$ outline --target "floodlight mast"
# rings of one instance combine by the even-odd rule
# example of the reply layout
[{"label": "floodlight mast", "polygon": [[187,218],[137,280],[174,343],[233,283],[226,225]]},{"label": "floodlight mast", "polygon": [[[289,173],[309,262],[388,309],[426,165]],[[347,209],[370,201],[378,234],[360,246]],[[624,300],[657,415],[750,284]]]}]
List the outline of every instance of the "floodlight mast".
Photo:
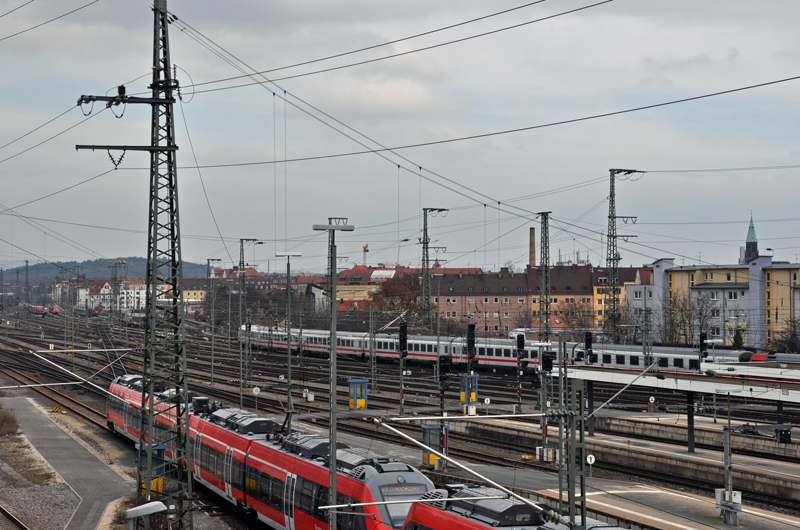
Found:
[{"label": "floodlight mast", "polygon": [[[337,308],[336,287],[337,281],[336,266],[337,260],[336,255],[335,234],[336,230],[345,231],[353,231],[355,227],[347,224],[347,218],[328,218],[328,225],[313,225],[313,229],[317,231],[327,231],[329,235],[329,302],[331,315],[330,344],[330,364],[329,439],[329,505],[335,505],[337,501],[336,479],[337,475],[336,434],[337,408],[336,363],[337,341],[336,337],[337,315]],[[332,510],[329,514],[329,528],[336,529],[336,512]]]}]

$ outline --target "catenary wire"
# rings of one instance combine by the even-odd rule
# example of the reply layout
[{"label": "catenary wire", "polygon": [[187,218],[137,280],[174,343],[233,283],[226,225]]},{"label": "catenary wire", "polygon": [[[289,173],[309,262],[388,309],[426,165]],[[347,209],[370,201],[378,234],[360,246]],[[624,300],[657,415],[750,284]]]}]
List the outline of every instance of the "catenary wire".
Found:
[{"label": "catenary wire", "polygon": [[[0,164],[15,158],[36,148],[54,139],[79,126],[91,119],[99,115],[109,107],[107,107],[86,117],[77,123],[58,133],[28,148],[18,152],[4,159],[0,160]],[[67,113],[62,113],[59,117],[63,115]]]},{"label": "catenary wire", "polygon": [[[230,259],[233,260],[224,239],[222,235],[207,192],[201,171],[198,166],[197,171],[205,199],[220,240],[222,243]],[[179,99],[181,114],[190,147],[195,164],[199,166],[196,154],[188,127],[188,124],[186,120],[182,99]]]},{"label": "catenary wire", "polygon": [[[358,53],[371,50],[444,31],[497,16],[528,7],[537,4],[542,3],[547,0],[538,0],[529,3],[457,23],[405,37],[345,52],[338,53],[324,57],[266,70],[258,72],[260,74],[265,74],[311,64]],[[200,83],[193,86],[199,86],[209,84],[229,81],[246,78],[248,76],[245,75],[241,76],[235,76],[208,82]],[[174,16],[174,13],[169,12]]]},{"label": "catenary wire", "polygon": [[73,10],[61,15],[47,21],[18,32],[1,38],[0,37],[0,41],[4,41],[6,40],[25,33],[43,26],[50,23],[58,20],[83,9],[92,5],[99,2],[101,0],[93,0],[93,1]]},{"label": "catenary wire", "polygon": [[78,107],[73,105],[68,109],[62,113],[51,119],[39,126],[22,135],[11,141],[1,146],[0,145],[0,150],[1,150],[26,137],[40,129],[55,121],[63,116],[76,109]]},{"label": "catenary wire", "polygon": [[0,15],[0,18],[12,13],[33,2],[35,0],[30,0],[25,3]]},{"label": "catenary wire", "polygon": [[[441,43],[377,58],[370,59],[333,67],[326,68],[304,73],[279,77],[272,80],[274,82],[292,79],[330,72],[377,62],[393,58],[405,56],[416,53],[455,44],[490,35],[563,16],[613,2],[615,0],[601,0],[603,1],[537,19],[490,31]],[[259,82],[255,82],[202,90],[196,90],[197,94],[227,90],[251,86]],[[261,75],[266,72],[254,72],[254,75]],[[204,84],[214,83],[214,81],[198,84],[197,86]]]}]

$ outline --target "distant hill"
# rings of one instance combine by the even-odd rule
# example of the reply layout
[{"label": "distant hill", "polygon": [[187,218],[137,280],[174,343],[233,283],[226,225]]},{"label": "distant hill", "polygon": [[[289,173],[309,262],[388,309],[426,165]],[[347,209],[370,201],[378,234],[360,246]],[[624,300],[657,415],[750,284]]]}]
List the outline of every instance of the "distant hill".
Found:
[{"label": "distant hill", "polygon": [[[65,279],[70,277],[74,278],[76,273],[84,275],[89,279],[111,279],[113,275],[112,265],[101,260],[90,260],[81,262],[72,261],[48,263],[30,263],[28,269],[30,285],[50,284],[56,276]],[[146,259],[138,257],[125,257],[112,259],[129,262],[125,269],[125,276],[130,279],[144,279],[146,270]],[[206,274],[206,265],[184,262],[183,267],[184,278],[203,278]],[[14,285],[16,281],[16,271],[19,270],[19,277],[20,285],[24,284],[25,266],[4,270],[4,283]],[[117,265],[117,276],[120,277],[122,273],[122,267]],[[71,273],[68,269],[75,271]]]}]

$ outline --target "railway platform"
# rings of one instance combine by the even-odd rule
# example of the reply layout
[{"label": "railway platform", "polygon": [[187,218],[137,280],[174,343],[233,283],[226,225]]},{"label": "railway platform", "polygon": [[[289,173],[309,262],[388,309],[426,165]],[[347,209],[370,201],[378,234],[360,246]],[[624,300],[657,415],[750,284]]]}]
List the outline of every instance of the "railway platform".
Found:
[{"label": "railway platform", "polygon": [[[0,401],[4,407],[14,411],[20,426],[20,430],[28,440],[81,499],[78,507],[69,521],[64,521],[65,530],[89,530],[97,528],[107,506],[112,502],[122,497],[135,495],[135,482],[118,474],[99,459],[34,405],[37,398],[31,397],[25,390],[10,390]],[[42,400],[41,407],[46,409],[52,406]]]}]

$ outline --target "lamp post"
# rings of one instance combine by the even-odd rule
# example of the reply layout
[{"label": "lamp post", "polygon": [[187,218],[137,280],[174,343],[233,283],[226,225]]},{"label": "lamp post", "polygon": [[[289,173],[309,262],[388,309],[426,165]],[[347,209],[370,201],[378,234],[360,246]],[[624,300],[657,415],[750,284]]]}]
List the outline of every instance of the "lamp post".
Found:
[{"label": "lamp post", "polygon": [[[715,389],[715,393],[727,394],[727,415],[728,417],[727,426],[724,430],[723,444],[724,456],[724,485],[725,489],[728,493],[727,502],[731,504],[733,500],[732,493],[732,484],[731,475],[732,467],[730,446],[731,442],[731,393],[741,393],[743,389],[737,388],[730,389]],[[736,512],[733,512],[723,507],[723,514],[725,523],[732,522],[735,527],[737,523]]]},{"label": "lamp post", "polygon": [[214,275],[213,277],[211,266],[211,261],[222,261],[219,259],[208,258],[207,261],[207,277],[209,284],[207,291],[207,297],[210,292],[212,298],[211,299],[211,366],[210,381],[212,385],[214,382],[214,364],[215,344],[214,342],[215,338],[214,334],[215,318],[215,291],[213,285]]},{"label": "lamp post", "polygon": [[[336,269],[336,255],[335,234],[336,230],[347,231],[353,231],[355,227],[347,224],[347,218],[328,218],[328,225],[313,225],[313,230],[327,231],[329,235],[329,295],[331,315],[330,344],[330,400],[329,407],[330,411],[329,424],[329,504],[334,506],[337,502],[337,495],[336,480],[337,474],[336,433],[337,407],[336,364],[336,337],[337,315],[336,282],[337,278]],[[336,510],[329,510],[329,529],[336,529]]]},{"label": "lamp post", "polygon": [[287,261],[287,278],[286,282],[287,294],[287,305],[285,325],[287,336],[287,407],[288,415],[287,427],[290,432],[292,415],[294,411],[292,397],[292,372],[291,341],[292,337],[291,330],[291,280],[290,257],[301,257],[303,253],[297,252],[277,252],[276,257],[286,257]]}]

